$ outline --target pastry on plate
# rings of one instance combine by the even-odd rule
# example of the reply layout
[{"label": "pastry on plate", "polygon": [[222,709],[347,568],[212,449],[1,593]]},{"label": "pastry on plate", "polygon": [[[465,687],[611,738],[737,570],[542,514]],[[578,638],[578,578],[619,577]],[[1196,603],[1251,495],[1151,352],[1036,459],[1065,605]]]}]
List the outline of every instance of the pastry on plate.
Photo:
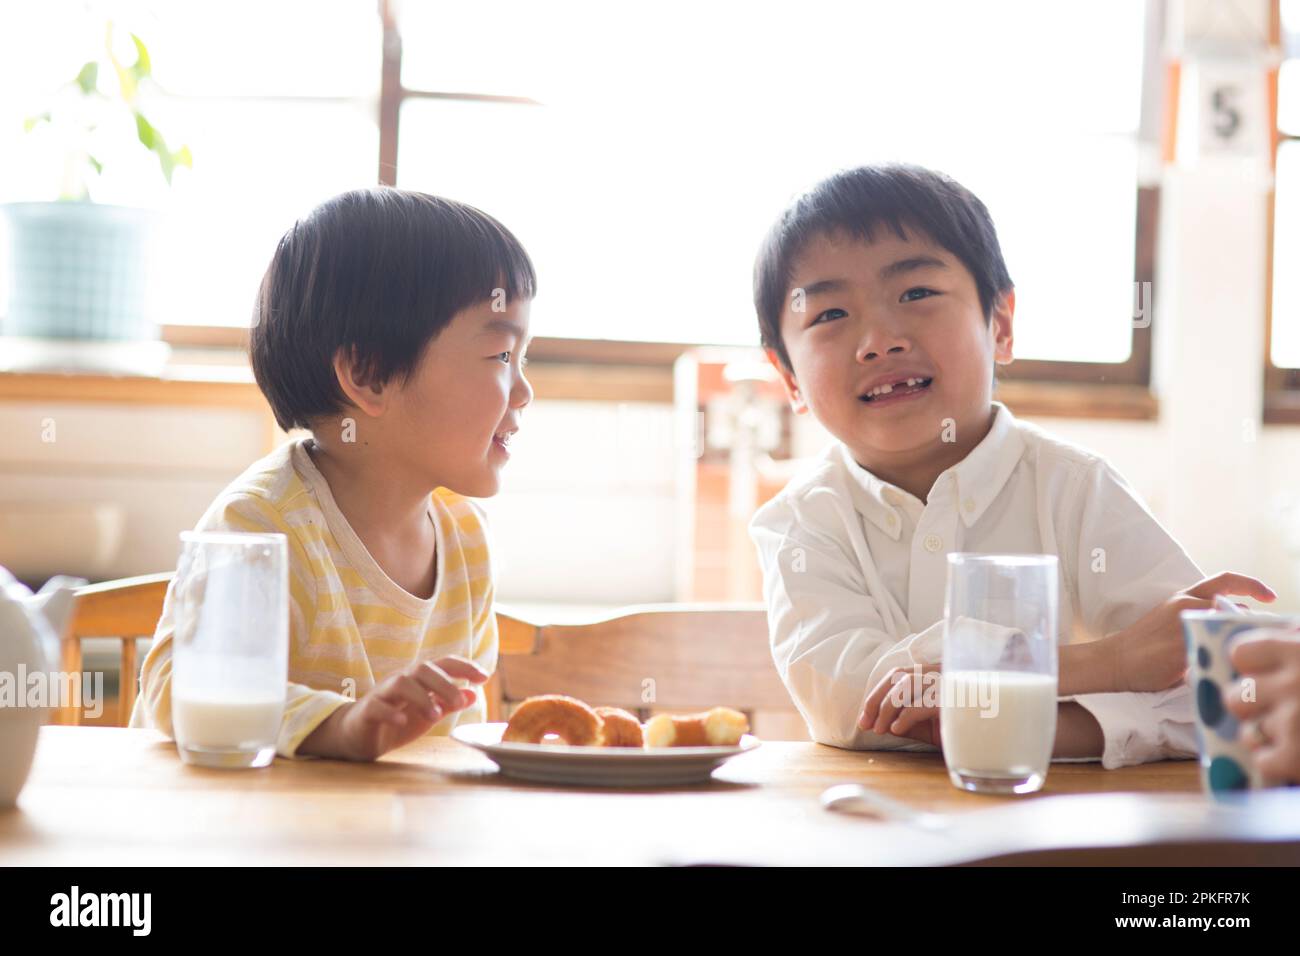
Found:
[{"label": "pastry on plate", "polygon": [[603,746],[640,748],[644,747],[643,726],[634,714],[620,708],[603,706],[595,708],[603,723]]},{"label": "pastry on plate", "polygon": [[708,711],[689,715],[660,714],[651,718],[644,727],[645,746],[652,748],[693,746],[735,746],[749,729],[747,720],[741,712],[726,707],[715,707]]},{"label": "pastry on plate", "polygon": [[601,746],[603,739],[603,719],[597,712],[583,701],[563,695],[541,695],[526,699],[519,705],[511,716],[501,739],[502,743],[541,743],[545,737],[553,736],[572,746]]}]

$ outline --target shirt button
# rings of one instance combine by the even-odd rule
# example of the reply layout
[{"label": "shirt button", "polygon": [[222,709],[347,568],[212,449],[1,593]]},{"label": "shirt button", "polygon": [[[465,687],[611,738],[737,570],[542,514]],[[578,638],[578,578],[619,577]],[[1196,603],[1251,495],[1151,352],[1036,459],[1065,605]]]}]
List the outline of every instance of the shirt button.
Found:
[{"label": "shirt button", "polygon": [[975,501],[971,498],[966,498],[963,504],[965,511],[971,512],[975,509],[976,505]]},{"label": "shirt button", "polygon": [[892,527],[896,524],[897,520],[896,516],[890,513],[887,517],[887,524]]},{"label": "shirt button", "polygon": [[932,552],[937,552],[943,548],[943,540],[937,535],[931,534],[926,536],[923,543],[927,551]]}]

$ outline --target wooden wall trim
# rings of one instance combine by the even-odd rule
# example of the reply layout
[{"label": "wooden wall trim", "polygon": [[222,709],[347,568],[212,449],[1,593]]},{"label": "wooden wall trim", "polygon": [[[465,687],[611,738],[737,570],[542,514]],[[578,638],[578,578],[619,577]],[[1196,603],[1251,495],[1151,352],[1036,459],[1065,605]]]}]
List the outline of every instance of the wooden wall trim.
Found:
[{"label": "wooden wall trim", "polygon": [[[225,367],[221,376],[210,375],[208,366],[177,366],[162,377],[113,375],[90,373],[0,373],[0,401],[59,402],[232,408],[271,412],[249,371]],[[671,366],[548,364],[537,363],[526,372],[539,400],[673,403],[673,378]]]}]

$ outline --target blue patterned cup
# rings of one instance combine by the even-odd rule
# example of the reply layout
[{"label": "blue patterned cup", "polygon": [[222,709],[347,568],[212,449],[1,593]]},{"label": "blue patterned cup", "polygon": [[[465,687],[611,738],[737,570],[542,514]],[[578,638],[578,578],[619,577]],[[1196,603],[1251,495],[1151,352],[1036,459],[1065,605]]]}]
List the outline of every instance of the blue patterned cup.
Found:
[{"label": "blue patterned cup", "polygon": [[1230,613],[1207,611],[1183,611],[1180,615],[1188,654],[1189,670],[1188,680],[1193,692],[1196,729],[1203,787],[1209,794],[1258,788],[1262,785],[1240,721],[1227,709],[1225,699],[1240,676],[1231,666],[1230,652],[1233,645],[1250,633],[1290,626],[1295,623],[1281,616],[1256,613]]}]

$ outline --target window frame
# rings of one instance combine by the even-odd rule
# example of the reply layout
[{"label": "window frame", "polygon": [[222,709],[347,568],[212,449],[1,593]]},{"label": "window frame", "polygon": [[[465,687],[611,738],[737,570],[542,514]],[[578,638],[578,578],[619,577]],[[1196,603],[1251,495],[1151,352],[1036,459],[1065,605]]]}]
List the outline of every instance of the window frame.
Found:
[{"label": "window frame", "polygon": [[[1264,360],[1264,387],[1263,424],[1300,424],[1300,368],[1281,367],[1272,362],[1272,348],[1275,244],[1277,201],[1276,182],[1269,189],[1267,219]],[[1271,132],[1270,167],[1272,174],[1276,176],[1278,153],[1283,143],[1300,143],[1300,135],[1282,133],[1279,123],[1279,86],[1282,55],[1268,73],[1268,96],[1269,128]],[[1271,48],[1282,53],[1281,0],[1272,0],[1270,7],[1269,43]]]}]

